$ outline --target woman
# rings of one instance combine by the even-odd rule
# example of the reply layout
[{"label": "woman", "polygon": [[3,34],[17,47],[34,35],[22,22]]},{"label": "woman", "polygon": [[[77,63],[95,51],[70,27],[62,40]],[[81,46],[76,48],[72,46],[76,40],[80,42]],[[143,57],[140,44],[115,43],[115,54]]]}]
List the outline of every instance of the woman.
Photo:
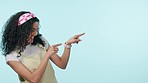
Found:
[{"label": "woman", "polygon": [[61,44],[57,44],[50,46],[47,41],[39,32],[39,20],[33,13],[26,11],[21,11],[10,17],[9,19],[4,26],[4,29],[2,39],[2,47],[3,53],[6,57],[6,61],[9,66],[19,75],[20,83],[57,83],[57,81],[55,77],[54,71],[50,63],[50,60],[57,66],[60,68],[65,69],[67,65],[69,59],[71,46],[72,44],[77,43],[81,41],[79,38],[81,36],[85,34],[79,34],[74,36],[67,41],[65,42],[64,51],[61,57],[56,54],[58,51],[58,46],[62,45]]}]

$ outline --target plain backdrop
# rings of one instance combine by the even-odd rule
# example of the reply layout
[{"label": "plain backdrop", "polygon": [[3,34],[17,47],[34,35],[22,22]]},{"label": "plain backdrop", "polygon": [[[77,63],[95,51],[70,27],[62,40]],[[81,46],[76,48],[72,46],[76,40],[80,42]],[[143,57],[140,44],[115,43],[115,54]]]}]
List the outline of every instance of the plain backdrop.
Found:
[{"label": "plain backdrop", "polygon": [[[2,27],[9,17],[14,14],[20,11],[30,11],[36,15],[40,20],[40,32],[48,41],[51,45],[59,43],[63,43],[73,36],[73,35],[85,32],[86,33],[82,38],[81,36],[82,41],[77,45],[72,46],[71,56],[68,64],[67,69],[64,70],[60,69],[53,64],[52,64],[56,73],[56,76],[59,83],[148,83],[148,78],[147,80],[148,74],[148,0],[5,0],[1,0],[0,7],[0,30],[2,30]],[[5,57],[0,53],[0,83],[19,83],[17,75],[5,62]],[[63,52],[64,44],[58,48],[60,49],[58,53],[61,56]]]}]

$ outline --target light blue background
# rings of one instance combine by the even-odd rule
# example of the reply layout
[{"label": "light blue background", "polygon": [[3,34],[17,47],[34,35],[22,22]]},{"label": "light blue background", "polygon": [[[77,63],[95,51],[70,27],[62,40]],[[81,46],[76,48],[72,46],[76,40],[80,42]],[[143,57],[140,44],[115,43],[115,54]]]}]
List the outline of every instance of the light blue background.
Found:
[{"label": "light blue background", "polygon": [[[148,83],[148,23],[148,0],[6,0],[1,2],[0,7],[1,12],[0,13],[0,27],[4,26],[3,25],[10,16],[15,13],[22,10],[28,10],[34,13],[40,20],[41,27],[40,31],[43,35],[49,42],[50,44],[63,43],[71,37],[76,34],[85,32],[86,34],[81,38],[83,41],[77,45],[73,45],[71,55],[68,66],[66,70],[62,70],[53,65],[55,70],[57,79],[58,79],[59,83]],[[4,56],[0,56],[0,83],[19,83],[16,73],[7,65],[6,65]],[[63,51],[64,45],[59,47],[60,50],[58,54],[61,55]]]}]

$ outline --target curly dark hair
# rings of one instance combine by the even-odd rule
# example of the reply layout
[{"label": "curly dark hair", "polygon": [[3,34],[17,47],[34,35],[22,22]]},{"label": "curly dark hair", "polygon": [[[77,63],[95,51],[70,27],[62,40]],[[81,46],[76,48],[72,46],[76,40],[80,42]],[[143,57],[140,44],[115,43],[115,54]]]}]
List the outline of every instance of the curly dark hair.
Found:
[{"label": "curly dark hair", "polygon": [[[20,50],[20,52],[24,52],[23,51],[25,48],[28,42],[27,39],[28,39],[30,34],[33,30],[33,23],[35,22],[39,22],[39,19],[36,17],[32,18],[26,22],[19,26],[18,27],[18,22],[19,18],[22,14],[29,13],[28,11],[22,11],[20,12],[19,12],[11,16],[3,27],[3,31],[2,38],[1,46],[3,53],[5,56],[11,52],[15,50]],[[37,36],[34,37],[34,41],[33,41],[32,45],[41,44],[43,47],[44,45],[44,41],[39,37],[43,36],[39,33],[39,30]]]}]

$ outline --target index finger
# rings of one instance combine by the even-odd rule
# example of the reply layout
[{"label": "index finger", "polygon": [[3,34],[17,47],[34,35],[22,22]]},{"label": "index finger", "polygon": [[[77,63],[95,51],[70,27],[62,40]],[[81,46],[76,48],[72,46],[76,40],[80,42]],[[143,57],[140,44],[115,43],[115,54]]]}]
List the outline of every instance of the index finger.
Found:
[{"label": "index finger", "polygon": [[62,45],[61,43],[59,44],[55,44],[53,45],[54,47]]},{"label": "index finger", "polygon": [[86,33],[81,33],[83,34],[79,34],[75,35],[75,38],[77,38],[85,34]]}]

